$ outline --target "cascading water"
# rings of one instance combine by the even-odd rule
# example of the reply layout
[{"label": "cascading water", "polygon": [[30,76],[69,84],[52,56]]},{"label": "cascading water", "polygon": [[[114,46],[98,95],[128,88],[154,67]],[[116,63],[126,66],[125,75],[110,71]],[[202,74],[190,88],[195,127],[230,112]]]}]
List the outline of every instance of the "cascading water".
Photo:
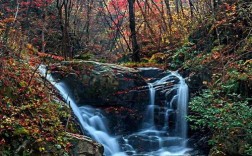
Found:
[{"label": "cascading water", "polygon": [[[150,155],[157,156],[184,155],[192,149],[186,148],[187,136],[187,124],[186,117],[187,113],[188,95],[188,87],[183,78],[176,72],[171,72],[166,76],[161,79],[149,84],[150,102],[147,108],[146,112],[147,112],[144,120],[143,129],[139,132],[124,137],[125,144],[124,149],[128,155]],[[164,93],[166,97],[170,97],[166,101],[166,105],[161,107],[160,109],[160,105],[155,103],[157,89]],[[161,126],[155,123],[156,110],[163,110],[164,114],[162,119],[165,125]],[[174,128],[169,127],[170,118],[175,124]],[[172,115],[173,113],[173,117],[170,117]]]},{"label": "cascading water", "polygon": [[[176,126],[178,134],[181,138],[186,139],[187,137],[187,123],[186,118],[187,114],[188,96],[188,88],[187,84],[186,84],[184,79],[176,73],[175,75],[179,78],[180,82],[180,83],[178,87],[178,91],[177,96],[178,94],[177,110],[178,108],[177,123],[176,121],[177,125]],[[183,144],[183,146],[186,146],[186,141],[184,141]]]},{"label": "cascading water", "polygon": [[150,83],[148,84],[149,88],[150,100],[150,104],[148,106],[145,117],[143,125],[143,128],[147,129],[147,128],[151,129],[155,129],[154,121],[154,117],[155,101],[155,92],[156,92],[155,88],[154,88],[152,83]]},{"label": "cascading water", "polygon": [[154,82],[154,85],[158,85],[172,80],[172,77],[175,77],[179,79],[179,80],[178,84],[175,84],[169,93],[168,91],[167,94],[171,93],[171,91],[176,90],[177,94],[174,95],[170,101],[170,105],[167,105],[166,110],[165,121],[166,125],[169,121],[168,119],[169,113],[171,110],[174,100],[177,100],[176,120],[175,122],[176,124],[176,135],[184,139],[188,138],[187,137],[187,123],[186,118],[187,114],[188,96],[188,87],[183,78],[176,72],[172,72],[172,73],[158,81]]},{"label": "cascading water", "polygon": [[[70,105],[74,113],[78,119],[83,130],[83,132],[87,132],[92,138],[104,146],[106,156],[124,156],[128,155],[149,156],[161,156],[184,155],[192,149],[186,148],[187,136],[187,124],[186,120],[188,97],[188,87],[185,82],[185,81],[178,73],[174,72],[169,73],[169,74],[161,79],[149,84],[150,102],[147,108],[143,123],[143,129],[136,133],[122,137],[120,146],[116,138],[109,135],[105,117],[102,115],[100,110],[85,106],[78,107],[68,94],[68,87],[62,82],[55,82],[51,75],[46,73],[46,66],[41,65],[39,69],[40,73],[48,79],[60,92],[62,96]],[[157,91],[164,93],[167,98],[165,105],[160,106],[160,104],[155,102]],[[155,124],[157,110],[163,110],[163,125]],[[173,120],[174,126],[169,127],[170,120]],[[123,153],[120,148],[124,151]]]},{"label": "cascading water", "polygon": [[107,128],[105,124],[104,118],[101,114],[99,110],[90,107],[86,107],[82,106],[83,107],[78,107],[74,101],[70,98],[68,94],[68,90],[65,84],[61,82],[57,83],[52,77],[49,73],[47,75],[46,67],[42,64],[39,68],[39,72],[51,83],[53,84],[55,88],[59,91],[62,96],[70,105],[74,113],[78,119],[81,126],[82,130],[88,132],[89,135],[98,142],[102,144],[104,147],[106,156],[117,156],[115,155],[121,156],[125,156],[126,154],[125,153],[120,151],[120,148],[118,143],[116,139],[108,134]]}]

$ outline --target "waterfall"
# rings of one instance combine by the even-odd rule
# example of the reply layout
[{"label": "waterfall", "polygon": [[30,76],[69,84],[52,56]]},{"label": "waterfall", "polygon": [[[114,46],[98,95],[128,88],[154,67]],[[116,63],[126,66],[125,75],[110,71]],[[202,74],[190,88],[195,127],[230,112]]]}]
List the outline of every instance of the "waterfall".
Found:
[{"label": "waterfall", "polygon": [[[172,107],[173,102],[176,100],[177,105],[176,114],[176,122],[175,120],[176,126],[176,130],[177,136],[182,137],[180,138],[186,139],[187,137],[187,123],[186,118],[187,114],[188,98],[188,87],[183,78],[176,72],[171,72],[171,73],[159,80],[155,81],[152,85],[152,86],[156,86],[169,82],[175,82],[174,77],[178,79],[180,81],[172,87],[170,91],[172,91],[176,90],[177,93],[170,99],[171,100],[166,102],[170,104],[169,106],[168,104],[166,108],[165,123],[168,123],[168,114]],[[154,97],[150,97],[151,100]],[[150,92],[153,92],[151,89]],[[170,93],[172,92],[167,92]]]},{"label": "waterfall", "polygon": [[[143,129],[138,132],[132,134],[124,137],[125,145],[124,151],[130,155],[132,154],[168,156],[173,155],[185,155],[192,149],[186,148],[187,136],[187,120],[186,122],[188,99],[188,87],[183,78],[176,72],[170,72],[164,77],[152,83],[148,84],[149,88],[149,92],[150,100],[149,104],[146,109],[146,114],[144,118]],[[156,100],[157,91],[162,92],[167,99],[164,106],[160,106],[160,101]],[[163,126],[156,123],[155,124],[155,120],[161,120],[165,123]],[[160,110],[163,110],[163,119],[157,118],[159,116]],[[173,127],[169,127],[170,122],[176,123]],[[139,144],[135,144],[136,140]],[[159,112],[155,110],[159,110]]]},{"label": "waterfall", "polygon": [[42,64],[39,68],[39,72],[59,91],[61,95],[67,102],[69,104],[75,115],[78,119],[82,129],[84,133],[86,132],[95,140],[103,145],[105,150],[105,155],[108,156],[117,156],[115,155],[122,156],[126,156],[126,154],[125,153],[120,151],[120,148],[118,143],[115,137],[113,137],[108,134],[107,127],[105,123],[104,118],[105,118],[98,109],[95,109],[91,107],[81,106],[83,107],[78,107],[68,94],[68,89],[66,85],[64,83],[60,82],[56,82],[53,78],[49,73],[47,73],[46,67]]},{"label": "waterfall", "polygon": [[[181,138],[186,139],[187,137],[187,129],[188,131],[186,118],[187,114],[188,96],[188,87],[184,80],[180,75],[176,74],[180,81],[178,85],[178,100],[177,105],[178,109],[177,116],[177,124],[176,126],[178,134]],[[183,146],[186,146],[186,142],[185,140]]]},{"label": "waterfall", "polygon": [[[188,87],[183,78],[176,72],[171,72],[159,80],[148,84],[150,101],[146,109],[146,113],[144,117],[142,129],[137,132],[127,135],[123,135],[119,144],[116,138],[110,135],[106,124],[106,119],[102,114],[101,110],[86,106],[78,107],[68,94],[69,92],[68,88],[64,82],[56,82],[50,74],[46,74],[46,67],[42,65],[39,68],[40,73],[49,81],[52,83],[71,107],[81,126],[83,133],[87,133],[95,140],[103,145],[105,150],[104,155],[109,156],[143,155],[163,156],[180,155],[185,155],[192,149],[186,148],[187,136],[187,123],[186,119],[188,100]],[[160,101],[156,99],[157,94],[161,92],[166,98],[165,104],[160,104]],[[154,122],[159,120],[163,121],[163,125]],[[171,122],[174,126],[170,127]]]},{"label": "waterfall", "polygon": [[172,73],[168,75],[159,80],[158,80],[152,84],[155,85],[157,85],[168,82],[174,82],[173,77],[175,77],[179,79],[179,82],[172,87],[171,91],[177,90],[177,94],[173,96],[171,100],[168,103],[170,102],[170,105],[167,105],[166,110],[165,119],[165,123],[166,125],[169,121],[168,116],[169,116],[169,112],[171,109],[174,101],[175,99],[177,104],[176,115],[176,121],[175,119],[176,126],[175,135],[183,139],[182,145],[185,146],[186,146],[187,132],[188,128],[187,127],[187,123],[186,118],[187,114],[188,98],[188,87],[183,78],[176,72],[170,72]]}]

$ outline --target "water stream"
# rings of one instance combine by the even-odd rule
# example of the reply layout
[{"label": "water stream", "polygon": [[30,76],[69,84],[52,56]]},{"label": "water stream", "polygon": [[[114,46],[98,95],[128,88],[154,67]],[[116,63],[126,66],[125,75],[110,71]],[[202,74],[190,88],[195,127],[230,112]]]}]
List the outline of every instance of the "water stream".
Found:
[{"label": "water stream", "polygon": [[86,106],[78,107],[68,94],[68,89],[66,85],[64,83],[60,82],[56,82],[49,73],[47,74],[45,65],[44,67],[42,64],[39,68],[40,73],[51,83],[53,84],[56,89],[60,92],[61,96],[65,99],[72,109],[74,113],[78,119],[82,129],[84,133],[88,133],[93,139],[100,143],[104,146],[105,154],[107,156],[126,156],[125,152],[121,152],[119,145],[115,137],[109,135],[108,130],[106,123],[105,118],[101,113],[100,110],[90,107]]},{"label": "water stream", "polygon": [[[183,78],[177,73],[173,72],[169,74],[161,79],[149,84],[150,102],[146,109],[146,114],[142,125],[142,129],[135,133],[121,137],[120,145],[118,142],[118,137],[110,135],[107,126],[106,118],[102,114],[101,110],[86,106],[78,107],[74,101],[69,96],[67,86],[62,82],[56,82],[50,74],[46,74],[46,66],[41,65],[39,69],[40,73],[45,76],[47,80],[51,82],[71,107],[74,113],[78,119],[84,133],[90,135],[95,140],[104,146],[106,156],[124,156],[128,155],[143,156],[160,156],[181,155],[185,155],[190,149],[186,147],[187,137],[187,124],[186,120],[188,97],[188,88]],[[166,105],[160,108],[155,99],[156,91],[161,89],[161,90],[167,96]],[[163,118],[164,124],[161,126],[155,123],[156,110],[162,109],[164,113]],[[173,82],[177,79],[179,83],[175,83],[171,86],[164,88],[159,88],[170,82]],[[169,127],[170,120],[174,120],[175,126]],[[175,94],[171,96],[170,94]]]},{"label": "water stream", "polygon": [[[187,137],[187,124],[186,117],[187,113],[188,95],[188,87],[183,78],[176,72],[171,72],[166,76],[161,79],[149,84],[150,101],[146,111],[147,112],[144,120],[143,127],[139,132],[123,137],[125,143],[123,149],[128,155],[155,156],[187,155],[185,154],[192,150],[186,147]],[[155,100],[157,89],[162,92],[168,97],[170,97],[166,99],[166,105],[161,107]],[[163,119],[157,118],[163,121],[163,125],[159,125],[155,123],[155,117],[160,111],[157,112],[156,110],[162,110],[163,115],[158,116],[165,118]],[[176,123],[173,127],[169,127],[170,122]]]}]

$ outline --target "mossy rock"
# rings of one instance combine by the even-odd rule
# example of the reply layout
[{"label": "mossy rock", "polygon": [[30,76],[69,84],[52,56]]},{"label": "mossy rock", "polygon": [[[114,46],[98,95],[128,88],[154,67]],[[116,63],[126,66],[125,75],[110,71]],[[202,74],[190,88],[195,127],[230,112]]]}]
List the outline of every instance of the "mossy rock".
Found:
[{"label": "mossy rock", "polygon": [[56,78],[60,81],[65,83],[68,88],[69,92],[69,96],[73,99],[80,105],[86,104],[95,106],[112,105],[117,105],[134,106],[148,103],[148,90],[143,91],[139,91],[139,88],[148,86],[147,84],[138,72],[137,70],[130,68],[114,64],[101,63],[92,61],[65,61],[60,64],[55,64],[50,66],[51,72],[54,78]]},{"label": "mossy rock", "polygon": [[104,147],[99,143],[86,136],[78,135],[75,134],[75,136],[70,136],[72,137],[71,142],[73,145],[71,149],[70,150],[70,154],[76,156],[103,156],[104,152]]}]

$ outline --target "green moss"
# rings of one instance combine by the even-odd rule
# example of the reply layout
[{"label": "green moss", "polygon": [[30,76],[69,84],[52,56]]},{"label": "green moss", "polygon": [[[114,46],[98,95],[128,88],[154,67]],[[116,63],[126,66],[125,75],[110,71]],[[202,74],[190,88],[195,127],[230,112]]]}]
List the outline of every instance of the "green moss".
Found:
[{"label": "green moss", "polygon": [[21,126],[19,126],[16,128],[15,129],[13,133],[15,135],[29,135],[29,131],[25,128]]}]

